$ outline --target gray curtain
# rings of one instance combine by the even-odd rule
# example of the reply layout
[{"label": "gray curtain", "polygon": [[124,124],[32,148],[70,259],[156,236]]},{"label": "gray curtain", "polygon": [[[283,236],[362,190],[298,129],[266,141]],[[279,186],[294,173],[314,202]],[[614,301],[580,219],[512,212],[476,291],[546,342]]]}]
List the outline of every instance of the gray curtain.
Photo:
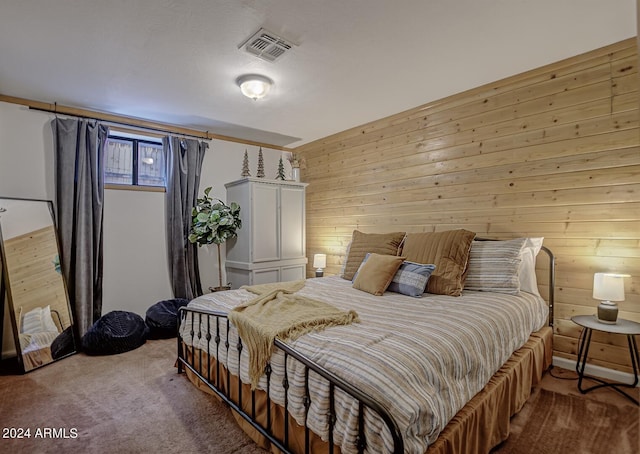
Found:
[{"label": "gray curtain", "polygon": [[167,168],[166,205],[167,239],[169,270],[174,297],[191,299],[202,294],[202,289],[198,264],[197,245],[188,242],[188,235],[190,230],[192,209],[197,202],[202,163],[208,146],[206,142],[169,136],[163,139],[163,147],[166,157]]},{"label": "gray curtain", "polygon": [[60,255],[62,271],[67,283],[68,291],[73,312],[76,333],[81,337],[101,315],[102,309],[103,247],[103,197],[104,193],[103,162],[105,144],[108,137],[108,128],[96,121],[77,119],[56,119],[51,122],[54,137],[56,202],[56,218],[60,244]]}]

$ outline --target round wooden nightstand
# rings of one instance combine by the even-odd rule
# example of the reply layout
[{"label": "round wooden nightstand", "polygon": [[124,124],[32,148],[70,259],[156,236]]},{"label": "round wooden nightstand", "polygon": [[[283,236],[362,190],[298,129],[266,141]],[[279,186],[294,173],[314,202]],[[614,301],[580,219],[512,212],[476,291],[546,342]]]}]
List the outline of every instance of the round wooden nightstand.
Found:
[{"label": "round wooden nightstand", "polygon": [[[639,380],[638,373],[639,375],[640,356],[636,342],[635,336],[640,334],[640,323],[635,322],[619,318],[616,324],[607,324],[599,322],[595,315],[582,315],[571,317],[572,321],[583,328],[580,337],[579,344],[578,357],[576,365],[576,371],[579,377],[578,382],[578,388],[580,392],[584,394],[592,390],[604,387],[610,387],[626,397],[637,405],[640,405],[640,402],[622,390],[621,387],[633,388],[637,386]],[[585,376],[584,372],[593,330],[595,330],[607,333],[625,335],[627,338],[633,371],[634,376],[634,380],[632,384],[606,382],[598,378],[590,376]],[[585,377],[591,380],[598,382],[599,384],[586,389],[582,389],[582,381]]]}]

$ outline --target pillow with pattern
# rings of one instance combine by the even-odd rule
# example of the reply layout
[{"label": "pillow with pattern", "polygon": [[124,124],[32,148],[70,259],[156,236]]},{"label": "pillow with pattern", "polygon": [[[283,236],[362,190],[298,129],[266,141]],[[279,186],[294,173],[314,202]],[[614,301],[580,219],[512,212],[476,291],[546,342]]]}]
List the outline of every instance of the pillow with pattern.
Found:
[{"label": "pillow with pattern", "polygon": [[436,232],[408,233],[405,239],[404,246],[401,253],[407,260],[417,263],[434,264],[436,268],[428,280],[426,292],[430,293],[453,296],[460,296],[464,287],[465,277],[471,244],[476,233],[461,229]]},{"label": "pillow with pattern", "polygon": [[349,246],[346,260],[343,271],[342,278],[353,281],[355,274],[365,257],[366,253],[375,253],[383,255],[388,255],[397,256],[406,232],[395,232],[380,234],[369,234],[354,230],[352,235],[352,239]]},{"label": "pillow with pattern", "polygon": [[465,290],[482,291],[515,294],[520,291],[519,271],[522,260],[522,250],[526,242],[526,237],[511,240],[499,241],[473,241],[469,257],[468,271],[464,288]]},{"label": "pillow with pattern", "polygon": [[425,291],[429,278],[437,266],[433,264],[420,264],[408,261],[404,261],[393,278],[387,290],[398,293],[414,297],[422,297]]}]

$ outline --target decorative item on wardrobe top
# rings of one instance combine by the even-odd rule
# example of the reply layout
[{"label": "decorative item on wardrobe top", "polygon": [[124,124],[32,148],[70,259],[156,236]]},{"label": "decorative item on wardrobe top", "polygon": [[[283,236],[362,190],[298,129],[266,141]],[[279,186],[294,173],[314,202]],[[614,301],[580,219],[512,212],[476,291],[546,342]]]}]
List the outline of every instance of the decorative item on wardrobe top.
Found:
[{"label": "decorative item on wardrobe top", "polygon": [[258,157],[258,163],[257,172],[256,176],[259,178],[265,178],[264,160],[263,156],[262,147],[259,148]]},{"label": "decorative item on wardrobe top", "polygon": [[287,156],[287,160],[290,162],[292,170],[291,175],[293,181],[300,182],[300,169],[306,169],[306,160],[303,158],[299,158],[293,153],[289,153]]},{"label": "decorative item on wardrobe top", "polygon": [[[274,180],[300,182],[301,178],[301,174],[300,171],[306,169],[306,160],[303,158],[298,158],[292,153],[287,153],[286,158],[291,166],[291,178],[286,178],[286,172],[282,156],[280,156]],[[266,178],[265,165],[264,157],[262,147],[258,147],[258,153],[256,177],[259,178]],[[249,159],[248,150],[245,149],[242,166],[241,175],[242,178],[251,177],[251,172],[249,166]]]},{"label": "decorative item on wardrobe top", "polygon": [[279,159],[278,168],[276,178],[276,180],[286,180],[285,176],[285,172],[284,167],[282,156]]},{"label": "decorative item on wardrobe top", "polygon": [[248,151],[245,149],[243,160],[243,163],[241,175],[243,177],[250,177],[251,175],[250,173],[249,166]]}]

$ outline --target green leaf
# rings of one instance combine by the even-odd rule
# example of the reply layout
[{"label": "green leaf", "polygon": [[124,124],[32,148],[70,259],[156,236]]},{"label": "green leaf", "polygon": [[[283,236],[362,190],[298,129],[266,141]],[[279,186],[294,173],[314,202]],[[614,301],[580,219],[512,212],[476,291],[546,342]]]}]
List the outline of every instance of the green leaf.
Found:
[{"label": "green leaf", "polygon": [[237,236],[236,230],[242,227],[242,223],[240,217],[240,207],[238,203],[232,202],[229,206],[220,200],[209,197],[212,187],[204,189],[204,196],[197,199],[197,204],[192,210],[191,229],[188,236],[189,241],[200,245],[216,243],[214,244],[221,244],[229,239]]}]

